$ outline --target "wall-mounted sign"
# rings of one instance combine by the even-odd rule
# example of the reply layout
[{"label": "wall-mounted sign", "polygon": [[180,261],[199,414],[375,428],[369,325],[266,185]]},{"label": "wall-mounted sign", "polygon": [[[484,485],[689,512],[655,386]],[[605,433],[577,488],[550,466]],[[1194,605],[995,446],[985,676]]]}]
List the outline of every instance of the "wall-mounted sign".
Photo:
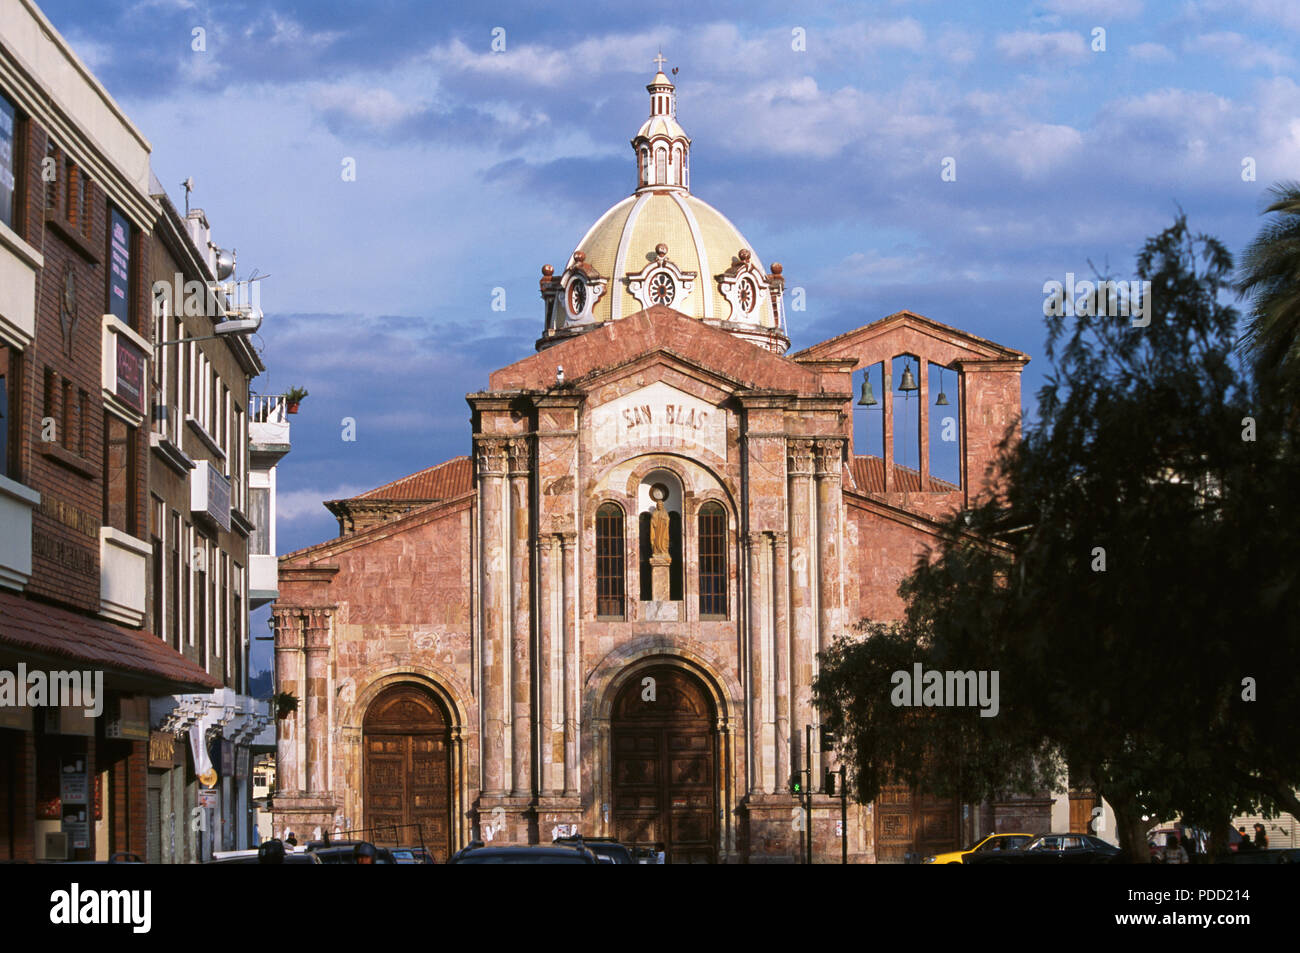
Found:
[{"label": "wall-mounted sign", "polygon": [[146,354],[131,341],[121,334],[113,334],[116,344],[116,395],[134,409],[142,413],[145,411],[145,386]]},{"label": "wall-mounted sign", "polygon": [[158,731],[151,731],[149,737],[149,768],[169,769],[174,766],[175,756],[175,736],[168,732]]},{"label": "wall-mounted sign", "polygon": [[597,454],[602,456],[613,450],[633,446],[673,449],[706,449],[725,460],[726,456],[726,412],[663,382],[656,382],[599,407],[592,412],[593,446]]},{"label": "wall-mounted sign", "polygon": [[124,215],[115,208],[110,208],[109,221],[110,254],[109,285],[108,293],[109,303],[109,312],[130,326],[130,224]]},{"label": "wall-mounted sign", "polygon": [[105,726],[105,737],[114,739],[145,740],[150,738],[148,719],[148,699],[142,696],[134,697],[117,697],[111,700],[109,710],[110,716]]},{"label": "wall-mounted sign", "polygon": [[64,806],[72,804],[87,805],[89,801],[89,791],[86,759],[85,755],[71,755],[62,759],[60,767],[60,798]]}]

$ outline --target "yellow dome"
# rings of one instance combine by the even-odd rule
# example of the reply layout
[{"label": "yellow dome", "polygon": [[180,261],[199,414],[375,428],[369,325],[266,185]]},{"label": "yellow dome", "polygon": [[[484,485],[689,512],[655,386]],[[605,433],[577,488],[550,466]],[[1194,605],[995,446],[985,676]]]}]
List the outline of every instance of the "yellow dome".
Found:
[{"label": "yellow dome", "polygon": [[[701,319],[721,321],[740,318],[722,295],[717,277],[739,261],[738,254],[743,248],[751,254],[750,260],[761,272],[763,267],[755,252],[733,224],[715,208],[686,191],[645,191],[622,200],[601,217],[577,246],[585,254],[587,263],[611,282],[592,310],[592,320],[602,322],[632,314],[644,308],[629,288],[628,275],[637,273],[656,260],[656,245],[667,245],[667,258],[683,272],[697,275],[690,293],[669,303],[676,310]],[[752,322],[768,329],[776,326],[770,308],[754,310]],[[575,261],[571,256],[566,267]]]},{"label": "yellow dome", "polygon": [[651,115],[631,142],[637,161],[637,190],[603,214],[582,239],[558,276],[550,265],[544,266],[541,289],[546,305],[546,323],[539,349],[597,326],[658,305],[716,325],[769,349],[784,353],[789,343],[785,332],[781,267],[775,263],[769,275],[747,240],[725,216],[690,192],[689,160],[690,140],[676,121],[675,89],[661,71],[647,88],[651,96]]}]

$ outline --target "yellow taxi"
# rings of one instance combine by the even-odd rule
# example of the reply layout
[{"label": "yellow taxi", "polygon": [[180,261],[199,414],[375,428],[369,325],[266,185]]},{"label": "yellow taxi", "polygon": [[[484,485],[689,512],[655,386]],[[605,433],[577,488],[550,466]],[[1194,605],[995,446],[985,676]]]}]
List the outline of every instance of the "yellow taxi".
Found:
[{"label": "yellow taxi", "polygon": [[1024,847],[1033,839],[1033,835],[1025,833],[1003,833],[989,835],[966,850],[949,852],[926,857],[923,863],[930,864],[963,864],[965,856],[978,852],[1009,850],[1016,850]]}]

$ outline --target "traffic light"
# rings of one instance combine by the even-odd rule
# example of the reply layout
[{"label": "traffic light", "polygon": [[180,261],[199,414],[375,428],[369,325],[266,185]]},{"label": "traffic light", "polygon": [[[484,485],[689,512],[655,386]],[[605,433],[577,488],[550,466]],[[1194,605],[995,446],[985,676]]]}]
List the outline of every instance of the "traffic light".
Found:
[{"label": "traffic light", "polygon": [[823,790],[826,795],[833,796],[837,793],[837,789],[836,785],[839,774],[838,770],[834,770],[827,768],[824,771],[824,781]]},{"label": "traffic light", "polygon": [[803,793],[802,775],[803,771],[794,771],[790,777],[790,790],[792,794],[799,795]]},{"label": "traffic light", "polygon": [[820,749],[822,752],[833,751],[839,740],[837,733],[831,730],[823,724],[820,728]]}]

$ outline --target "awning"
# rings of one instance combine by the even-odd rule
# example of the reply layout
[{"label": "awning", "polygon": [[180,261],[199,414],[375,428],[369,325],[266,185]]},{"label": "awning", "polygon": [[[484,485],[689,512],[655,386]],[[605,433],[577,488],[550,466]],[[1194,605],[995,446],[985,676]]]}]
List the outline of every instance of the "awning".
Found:
[{"label": "awning", "polygon": [[147,631],[130,629],[7,592],[0,592],[0,665],[10,658],[28,663],[39,662],[55,667],[68,664],[104,670],[106,687],[125,692],[168,694],[209,690],[221,687],[221,682]]}]

